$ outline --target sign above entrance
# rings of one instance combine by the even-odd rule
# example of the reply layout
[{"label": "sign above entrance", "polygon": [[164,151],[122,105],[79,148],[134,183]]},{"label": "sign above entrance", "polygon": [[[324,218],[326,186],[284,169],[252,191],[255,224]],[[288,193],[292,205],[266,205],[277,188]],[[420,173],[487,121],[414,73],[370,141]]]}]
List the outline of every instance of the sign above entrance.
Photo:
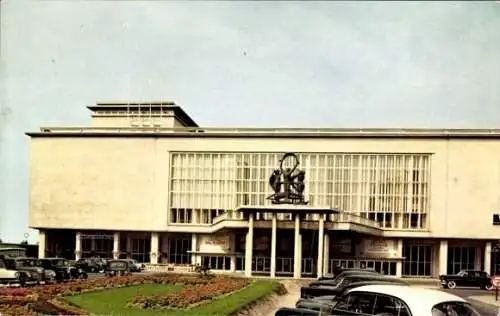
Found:
[{"label": "sign above entrance", "polygon": [[269,183],[274,192],[273,194],[267,197],[267,199],[271,200],[273,204],[292,204],[305,205],[309,203],[304,200],[305,178],[305,171],[298,169],[300,163],[296,154],[292,153],[285,153],[279,162],[279,169],[274,170],[269,179]]}]

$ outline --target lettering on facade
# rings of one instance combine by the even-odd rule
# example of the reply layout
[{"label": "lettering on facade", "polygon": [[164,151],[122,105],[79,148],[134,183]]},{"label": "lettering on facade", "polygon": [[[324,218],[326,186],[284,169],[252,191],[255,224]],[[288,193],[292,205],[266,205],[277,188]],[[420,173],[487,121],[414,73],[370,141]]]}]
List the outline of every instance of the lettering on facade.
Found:
[{"label": "lettering on facade", "polygon": [[367,239],[362,242],[360,249],[360,255],[375,255],[387,257],[394,257],[396,254],[396,246],[394,240],[381,239],[377,239]]},{"label": "lettering on facade", "polygon": [[[273,194],[267,197],[274,204],[292,204],[305,205],[309,203],[304,200],[305,180],[305,171],[298,169],[300,163],[296,154],[292,153],[285,153],[279,162],[279,169],[274,170],[269,179],[269,183],[274,192]],[[291,167],[284,167],[287,165],[291,165]]]},{"label": "lettering on facade", "polygon": [[200,247],[199,251],[202,253],[227,253],[230,249],[230,237],[228,236],[200,235]]}]

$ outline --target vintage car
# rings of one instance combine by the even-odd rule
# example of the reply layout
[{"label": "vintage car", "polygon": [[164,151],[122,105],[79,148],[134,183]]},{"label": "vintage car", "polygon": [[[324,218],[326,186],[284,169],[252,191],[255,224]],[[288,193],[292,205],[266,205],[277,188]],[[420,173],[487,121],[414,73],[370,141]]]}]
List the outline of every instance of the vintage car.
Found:
[{"label": "vintage car", "polygon": [[345,269],[347,270],[341,272],[334,277],[322,277],[310,283],[310,285],[319,284],[335,284],[345,276],[350,275],[358,275],[362,274],[373,275],[384,275],[379,273],[374,270],[358,269]]},{"label": "vintage car", "polygon": [[105,273],[105,275],[110,277],[115,276],[120,276],[129,275],[131,274],[130,263],[127,259],[120,259],[116,260],[109,260],[107,266]]},{"label": "vintage car", "polygon": [[130,270],[132,272],[141,272],[144,268],[144,264],[137,262],[137,260],[133,259],[123,259],[129,262]]},{"label": "vintage car", "polygon": [[491,290],[493,287],[490,277],[486,272],[475,270],[462,270],[455,275],[440,275],[439,277],[440,283],[443,288],[453,289],[457,287],[478,287],[482,289]]},{"label": "vintage car", "polygon": [[24,272],[20,271],[18,271],[8,268],[8,266],[4,257],[0,257],[0,283],[5,284],[18,284],[22,287],[24,287],[25,286],[28,279],[28,275]]},{"label": "vintage car", "polygon": [[85,279],[89,276],[81,269],[75,267],[71,265],[67,259],[61,258],[45,258],[43,259],[38,259],[42,267],[47,270],[53,270],[56,274],[55,278],[56,282],[62,282],[77,279]]},{"label": "vintage car", "polygon": [[325,280],[333,280],[339,276],[340,274],[349,273],[368,273],[379,274],[376,270],[372,269],[354,268],[335,268],[333,274],[322,276],[317,279],[318,281]]},{"label": "vintage car", "polygon": [[52,283],[55,281],[56,273],[52,270],[42,268],[39,260],[35,258],[20,257],[18,258],[12,258],[6,259],[6,263],[8,267],[14,270],[19,271],[25,272],[27,276],[27,282],[29,283],[33,282],[37,284],[44,283]]},{"label": "vintage car", "polygon": [[350,275],[343,276],[339,276],[340,280],[335,283],[328,283],[325,281],[319,281],[313,282],[308,286],[301,287],[301,298],[313,298],[318,296],[331,295],[337,295],[344,291],[344,287],[350,284],[355,282],[370,281],[382,281],[386,283],[398,284],[403,285],[408,285],[408,283],[398,278],[377,274],[358,274]]},{"label": "vintage car", "polygon": [[77,260],[72,264],[76,267],[74,268],[78,268],[87,273],[94,273],[99,272],[99,268],[100,268],[97,264],[90,259],[89,258],[85,258],[83,259],[79,259]]},{"label": "vintage car", "polygon": [[[413,315],[424,316],[445,316],[449,315],[472,316],[480,316],[479,312],[474,309],[471,304],[459,297],[442,291],[406,286],[390,285],[368,285],[355,288],[350,290],[339,298],[332,310],[327,312],[327,315],[388,315],[409,316]],[[275,315],[285,316],[292,315],[322,315],[319,311],[302,309],[285,308],[277,311]]]},{"label": "vintage car", "polygon": [[338,297],[340,297],[344,294],[351,289],[358,287],[367,285],[388,284],[397,284],[403,286],[409,286],[409,284],[403,281],[400,283],[395,283],[391,280],[378,279],[374,280],[355,282],[351,283],[341,286],[342,289],[340,291],[337,295],[328,295],[318,296],[311,298],[300,298],[296,303],[296,308],[302,308],[316,310],[331,310],[336,303]]}]

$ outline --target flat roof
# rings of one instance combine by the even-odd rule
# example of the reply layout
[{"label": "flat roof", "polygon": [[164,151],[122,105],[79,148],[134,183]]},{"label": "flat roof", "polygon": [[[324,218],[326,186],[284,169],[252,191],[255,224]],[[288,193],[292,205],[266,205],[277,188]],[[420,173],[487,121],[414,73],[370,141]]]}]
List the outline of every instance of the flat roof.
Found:
[{"label": "flat roof", "polygon": [[438,129],[416,128],[202,128],[196,127],[174,128],[150,127],[42,127],[39,132],[28,132],[27,135],[33,137],[198,137],[221,138],[409,138],[420,139],[429,138],[448,139],[452,138],[471,139],[500,139],[500,129]]},{"label": "flat roof", "polygon": [[177,117],[189,127],[198,127],[198,124],[178,105],[172,101],[163,101],[159,102],[99,102],[94,105],[87,106],[88,109],[94,112],[101,111],[118,110],[122,111],[143,109],[146,108],[150,108],[154,111],[164,109],[173,111],[175,116]]}]

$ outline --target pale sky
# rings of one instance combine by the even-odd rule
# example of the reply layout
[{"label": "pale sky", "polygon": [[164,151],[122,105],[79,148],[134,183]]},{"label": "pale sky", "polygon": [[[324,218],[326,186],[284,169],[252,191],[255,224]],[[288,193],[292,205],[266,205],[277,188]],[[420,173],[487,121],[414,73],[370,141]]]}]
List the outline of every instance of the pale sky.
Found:
[{"label": "pale sky", "polygon": [[37,241],[36,231],[28,230],[29,138],[23,134],[48,125],[88,125],[91,118],[85,106],[99,101],[120,100],[173,100],[182,106],[201,126],[290,127],[424,127],[447,128],[500,128],[500,4],[496,2],[295,2],[97,1],[42,1],[2,0],[0,122],[0,239],[20,242],[27,231],[31,241]]}]

